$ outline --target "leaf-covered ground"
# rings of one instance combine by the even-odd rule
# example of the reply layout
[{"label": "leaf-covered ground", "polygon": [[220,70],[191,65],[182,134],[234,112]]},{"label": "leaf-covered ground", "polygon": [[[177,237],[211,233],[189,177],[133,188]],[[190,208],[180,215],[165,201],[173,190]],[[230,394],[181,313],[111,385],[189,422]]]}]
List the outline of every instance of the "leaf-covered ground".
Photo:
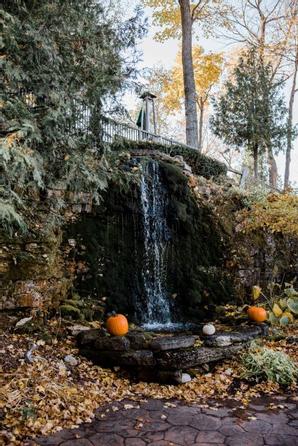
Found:
[{"label": "leaf-covered ground", "polygon": [[[2,422],[0,441],[8,445],[21,445],[25,438],[48,434],[64,428],[75,427],[81,423],[91,421],[96,408],[104,403],[128,398],[134,400],[150,397],[159,398],[177,398],[189,402],[201,402],[211,397],[220,399],[233,398],[246,405],[251,398],[265,393],[270,394],[285,391],[274,383],[249,383],[241,378],[241,370],[239,357],[215,367],[214,371],[202,374],[198,372],[190,383],[177,386],[133,382],[122,370],[113,371],[96,366],[78,355],[74,338],[66,335],[64,340],[57,340],[54,336],[46,342],[33,336],[5,333],[0,336],[1,373],[0,392],[0,418]],[[265,344],[272,348],[285,351],[298,363],[298,349],[296,345],[285,340],[279,341],[266,341]],[[25,355],[32,341],[38,344],[38,349],[33,353],[34,363],[25,362]],[[69,354],[74,355],[78,362],[76,366],[70,366],[64,361],[64,357]],[[50,329],[55,333],[55,321]],[[293,335],[297,336],[297,330],[291,330]],[[294,386],[290,391],[295,392]]]}]

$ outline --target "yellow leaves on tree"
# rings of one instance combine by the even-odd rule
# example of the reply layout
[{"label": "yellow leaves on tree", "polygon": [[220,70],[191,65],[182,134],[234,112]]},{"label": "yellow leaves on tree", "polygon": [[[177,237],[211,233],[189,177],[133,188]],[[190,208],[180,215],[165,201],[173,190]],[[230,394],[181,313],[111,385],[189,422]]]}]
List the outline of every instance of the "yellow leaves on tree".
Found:
[{"label": "yellow leaves on tree", "polygon": [[214,53],[204,54],[202,47],[198,46],[193,48],[194,70],[195,80],[197,95],[197,101],[200,112],[202,114],[204,109],[208,103],[209,96],[212,88],[218,81],[221,74],[222,69],[223,59],[222,54],[218,53]]},{"label": "yellow leaves on tree", "polygon": [[[198,104],[202,102],[206,105],[212,88],[218,81],[222,70],[223,58],[221,53],[213,53],[205,54],[203,48],[199,46],[195,46],[193,49],[193,61]],[[164,102],[168,111],[173,113],[179,110],[183,104],[184,89],[183,82],[183,76],[181,58],[181,51],[179,51],[177,55],[174,67],[161,77],[163,85],[164,97]]]},{"label": "yellow leaves on tree", "polygon": [[163,29],[156,33],[156,39],[160,41],[164,41],[168,39],[180,36],[181,28],[181,23],[179,3],[174,0],[143,0],[144,5],[153,8],[153,23]]},{"label": "yellow leaves on tree", "polygon": [[[157,40],[163,42],[171,38],[181,38],[181,25],[180,6],[178,0],[143,0],[143,4],[148,7],[152,8],[153,23],[160,29],[155,36]],[[206,33],[208,33],[215,24],[222,23],[228,7],[220,0],[202,0],[200,1],[190,1],[190,5],[192,18],[192,22],[200,22]]]},{"label": "yellow leaves on tree", "polygon": [[253,204],[250,209],[241,212],[241,218],[240,229],[244,232],[248,232],[260,229],[268,230],[268,231],[276,233],[281,233],[298,236],[298,196],[290,193],[286,193],[282,194],[270,194],[265,200]]},{"label": "yellow leaves on tree", "polygon": [[[195,83],[197,98],[197,104],[199,111],[199,148],[202,144],[202,133],[204,112],[206,108],[212,88],[218,81],[222,70],[223,61],[223,57],[221,53],[211,53],[205,54],[202,46],[195,46],[193,49],[193,60]],[[160,76],[156,78],[156,82],[161,83],[163,92],[162,96],[163,108],[169,114],[173,114],[180,110],[183,106],[184,100],[184,88],[181,50],[177,55],[175,64],[171,70],[160,73]]]}]

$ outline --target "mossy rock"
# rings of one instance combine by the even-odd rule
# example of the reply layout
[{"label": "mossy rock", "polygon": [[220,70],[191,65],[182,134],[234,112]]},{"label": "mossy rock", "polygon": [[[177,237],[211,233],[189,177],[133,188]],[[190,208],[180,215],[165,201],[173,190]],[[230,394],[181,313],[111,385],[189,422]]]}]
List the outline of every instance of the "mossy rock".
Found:
[{"label": "mossy rock", "polygon": [[83,315],[80,310],[76,307],[68,304],[64,304],[59,307],[62,316],[66,318],[69,318],[77,320],[81,320],[83,319]]},{"label": "mossy rock", "polygon": [[123,139],[119,139],[111,145],[111,150],[116,152],[127,151],[154,150],[152,151],[165,153],[173,157],[179,155],[183,157],[186,163],[190,165],[194,174],[203,176],[206,178],[217,178],[228,173],[226,165],[201,153],[197,150],[181,145],[174,145],[170,146],[152,142],[144,141],[140,141],[136,142]]},{"label": "mossy rock", "polygon": [[[74,285],[85,304],[81,311],[88,320],[93,319],[92,312],[94,303],[100,301],[100,296],[107,296],[102,310],[106,312],[116,311],[128,315],[130,321],[138,323],[141,319],[141,310],[145,297],[142,269],[144,250],[143,213],[140,198],[140,184],[131,184],[129,191],[123,189],[113,181],[103,195],[103,201],[100,207],[94,209],[93,215],[84,215],[68,228],[64,239],[74,238],[81,241],[77,248],[76,260],[87,262],[88,274],[78,274]],[[204,317],[204,306],[212,304],[222,304],[232,299],[233,291],[229,278],[222,274],[225,257],[226,243],[220,227],[216,222],[214,216],[207,203],[198,203],[192,190],[188,185],[188,178],[178,165],[163,160],[158,162],[160,167],[160,179],[168,198],[165,213],[169,237],[165,246],[164,259],[166,287],[170,296],[175,294],[177,298],[170,302],[176,319],[196,322]],[[147,162],[142,158],[139,163]],[[72,302],[74,308],[79,306]],[[85,246],[81,251],[80,245]],[[85,311],[88,307],[91,311]]]},{"label": "mossy rock", "polygon": [[18,334],[29,334],[38,333],[41,331],[42,331],[43,324],[41,321],[37,321],[33,320],[20,327],[16,327],[15,330]]}]

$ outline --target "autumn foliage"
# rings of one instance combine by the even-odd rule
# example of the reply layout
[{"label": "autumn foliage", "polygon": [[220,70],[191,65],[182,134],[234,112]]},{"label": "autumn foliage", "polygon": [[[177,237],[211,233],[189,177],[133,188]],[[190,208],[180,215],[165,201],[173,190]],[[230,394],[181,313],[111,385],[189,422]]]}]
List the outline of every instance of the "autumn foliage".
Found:
[{"label": "autumn foliage", "polygon": [[240,213],[240,230],[244,232],[248,232],[262,229],[274,233],[282,233],[284,234],[298,236],[298,196],[289,192],[282,194],[272,193],[265,199],[259,202],[254,203],[249,209],[246,209]]}]

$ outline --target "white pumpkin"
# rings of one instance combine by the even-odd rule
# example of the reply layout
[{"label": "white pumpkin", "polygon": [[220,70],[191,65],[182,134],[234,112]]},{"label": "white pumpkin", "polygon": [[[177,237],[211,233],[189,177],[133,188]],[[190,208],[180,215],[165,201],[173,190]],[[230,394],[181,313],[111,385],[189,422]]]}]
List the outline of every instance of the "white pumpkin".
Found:
[{"label": "white pumpkin", "polygon": [[216,330],[214,325],[210,323],[211,324],[207,324],[203,326],[202,331],[204,335],[208,335],[209,336],[214,334]]}]

